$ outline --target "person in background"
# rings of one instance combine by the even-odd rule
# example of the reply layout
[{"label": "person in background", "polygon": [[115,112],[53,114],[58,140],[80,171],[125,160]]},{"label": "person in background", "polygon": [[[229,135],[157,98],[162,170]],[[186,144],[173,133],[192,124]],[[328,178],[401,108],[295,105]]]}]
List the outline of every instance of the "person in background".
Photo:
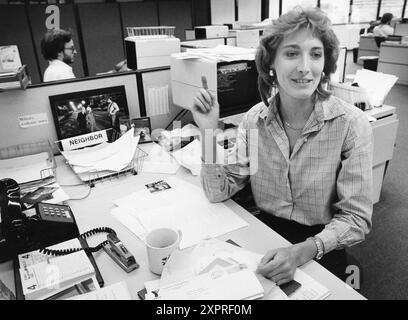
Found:
[{"label": "person in background", "polygon": [[[209,159],[206,154],[212,152],[212,144],[218,128],[219,105],[211,92],[201,88],[195,96],[192,111],[194,119],[202,132],[204,158],[201,171],[201,182],[207,198],[212,202],[224,201],[250,183],[255,202],[261,213],[255,216],[292,243],[286,247],[268,250],[258,266],[258,272],[280,285],[293,279],[296,268],[313,259],[317,260],[330,271],[344,280],[347,263],[345,248],[363,241],[371,228],[372,204],[372,128],[366,116],[360,109],[333,96],[326,88],[330,75],[336,71],[336,63],[339,53],[339,42],[325,13],[317,8],[296,7],[270,24],[260,42],[255,59],[258,72],[258,87],[262,101],[250,109],[244,116],[237,133],[237,153],[235,163],[220,164]],[[253,137],[254,130],[258,136]]]},{"label": "person in background", "polygon": [[72,65],[75,59],[76,50],[72,39],[72,35],[70,31],[59,29],[53,29],[47,31],[41,41],[41,51],[44,58],[49,61],[49,65],[45,71],[43,79],[44,82],[61,80],[75,78],[71,65]]},{"label": "person in background", "polygon": [[389,36],[394,34],[394,30],[391,26],[391,22],[393,18],[393,14],[391,13],[385,13],[382,17],[379,25],[373,28],[373,35],[376,37],[381,37],[385,38]]},{"label": "person in background", "polygon": [[110,116],[112,128],[115,128],[116,122],[116,115],[119,110],[119,108],[117,104],[113,101],[111,97],[109,97],[108,100],[108,109],[107,107],[108,114],[109,118]]}]

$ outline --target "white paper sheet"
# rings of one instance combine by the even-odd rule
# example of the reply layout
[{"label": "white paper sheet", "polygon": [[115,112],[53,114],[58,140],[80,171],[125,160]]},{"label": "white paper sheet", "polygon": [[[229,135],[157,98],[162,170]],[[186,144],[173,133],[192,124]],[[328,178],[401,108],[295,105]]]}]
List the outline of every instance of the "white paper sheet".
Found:
[{"label": "white paper sheet", "polygon": [[193,175],[200,175],[202,160],[201,161],[202,148],[201,143],[197,138],[187,145],[181,149],[177,150],[172,153],[173,157],[184,167],[190,170]]},{"label": "white paper sheet", "polygon": [[[180,245],[181,250],[196,244],[203,239],[216,237],[243,227],[248,226],[248,223],[237,215],[222,203],[210,203],[201,188],[185,182],[175,177],[164,180],[172,187],[163,191],[152,193],[147,189],[134,193],[113,202],[120,208],[129,208],[127,214],[133,217],[148,231],[161,227],[170,227],[182,231],[183,235]],[[119,209],[114,215],[123,215]]]},{"label": "white paper sheet", "polygon": [[123,281],[89,292],[85,294],[78,295],[68,299],[67,300],[132,300],[127,283]]},{"label": "white paper sheet", "polygon": [[149,150],[148,155],[143,162],[142,172],[162,173],[175,174],[181,165],[162,147],[154,143],[154,146]]},{"label": "white paper sheet", "polygon": [[139,141],[140,136],[134,137],[134,129],[132,128],[116,141],[112,143],[103,143],[94,147],[86,148],[78,150],[68,151],[63,151],[62,153],[69,163],[73,167],[75,172],[80,173],[84,173],[94,171],[101,171],[108,170],[117,172],[128,166],[132,160]]},{"label": "white paper sheet", "polygon": [[365,69],[360,69],[362,70],[357,70],[354,80],[360,87],[367,89],[368,93],[368,97],[371,105],[377,107],[383,105],[384,102],[387,95],[398,79],[396,76],[373,71]]},{"label": "white paper sheet", "polygon": [[21,184],[27,182],[38,180],[42,178],[40,173],[44,169],[51,167],[51,163],[47,161],[48,157],[48,152],[42,152],[42,153],[26,156],[19,157],[8,159],[0,160],[0,179],[6,178],[10,178],[14,179],[17,183]]},{"label": "white paper sheet", "polygon": [[[164,268],[160,281],[160,288],[172,288],[176,284],[199,277],[204,274],[210,275],[207,281],[224,274],[246,271],[240,275],[236,282],[230,282],[226,283],[231,291],[236,291],[241,298],[245,295],[240,284],[248,281],[254,285],[257,283],[262,286],[265,299],[284,300],[289,299],[280,288],[273,282],[256,273],[257,267],[263,255],[252,252],[226,242],[215,239],[203,240],[193,248],[181,251],[178,250],[171,255]],[[194,281],[188,286],[197,285],[203,285]],[[163,295],[170,294],[165,290],[159,292]],[[252,277],[245,278],[250,272]],[[187,285],[186,291],[190,290]]]}]

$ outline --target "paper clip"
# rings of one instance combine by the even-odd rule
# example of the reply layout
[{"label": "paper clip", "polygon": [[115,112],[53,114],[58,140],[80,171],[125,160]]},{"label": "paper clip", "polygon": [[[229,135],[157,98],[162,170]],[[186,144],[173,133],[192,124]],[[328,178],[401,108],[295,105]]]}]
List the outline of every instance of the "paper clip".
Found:
[{"label": "paper clip", "polygon": [[103,248],[112,259],[123,269],[128,273],[135,269],[137,269],[139,266],[134,257],[127,249],[124,245],[119,239],[115,233],[111,233],[107,235],[108,244],[105,246]]}]

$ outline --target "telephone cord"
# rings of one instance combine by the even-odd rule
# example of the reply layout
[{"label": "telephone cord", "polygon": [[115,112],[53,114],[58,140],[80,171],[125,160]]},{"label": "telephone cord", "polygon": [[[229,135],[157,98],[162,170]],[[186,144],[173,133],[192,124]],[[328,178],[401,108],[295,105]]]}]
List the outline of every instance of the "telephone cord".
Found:
[{"label": "telephone cord", "polygon": [[[58,250],[45,248],[40,249],[40,253],[41,253],[54,256],[61,256],[84,250],[87,254],[96,252],[100,250],[110,242],[106,240],[94,247],[80,248],[76,248],[62,249]],[[98,233],[112,233],[116,235],[116,232],[112,229],[108,227],[99,227],[90,230],[78,236],[78,239],[85,239],[89,237]]]}]

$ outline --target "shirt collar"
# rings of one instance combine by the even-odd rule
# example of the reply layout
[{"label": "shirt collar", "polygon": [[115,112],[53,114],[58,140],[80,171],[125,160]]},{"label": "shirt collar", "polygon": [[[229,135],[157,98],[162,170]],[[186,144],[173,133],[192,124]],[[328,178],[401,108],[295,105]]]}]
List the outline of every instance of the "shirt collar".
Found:
[{"label": "shirt collar", "polygon": [[[328,121],[333,119],[344,114],[345,113],[339,102],[337,98],[331,96],[326,100],[318,99],[315,105],[313,113],[314,117],[318,124],[323,125],[324,121]],[[279,99],[278,95],[274,96],[276,97],[272,97],[268,100],[269,106],[264,105],[262,109],[259,114],[259,117],[264,120],[268,123],[274,118],[279,121],[278,112],[277,99]]]}]

